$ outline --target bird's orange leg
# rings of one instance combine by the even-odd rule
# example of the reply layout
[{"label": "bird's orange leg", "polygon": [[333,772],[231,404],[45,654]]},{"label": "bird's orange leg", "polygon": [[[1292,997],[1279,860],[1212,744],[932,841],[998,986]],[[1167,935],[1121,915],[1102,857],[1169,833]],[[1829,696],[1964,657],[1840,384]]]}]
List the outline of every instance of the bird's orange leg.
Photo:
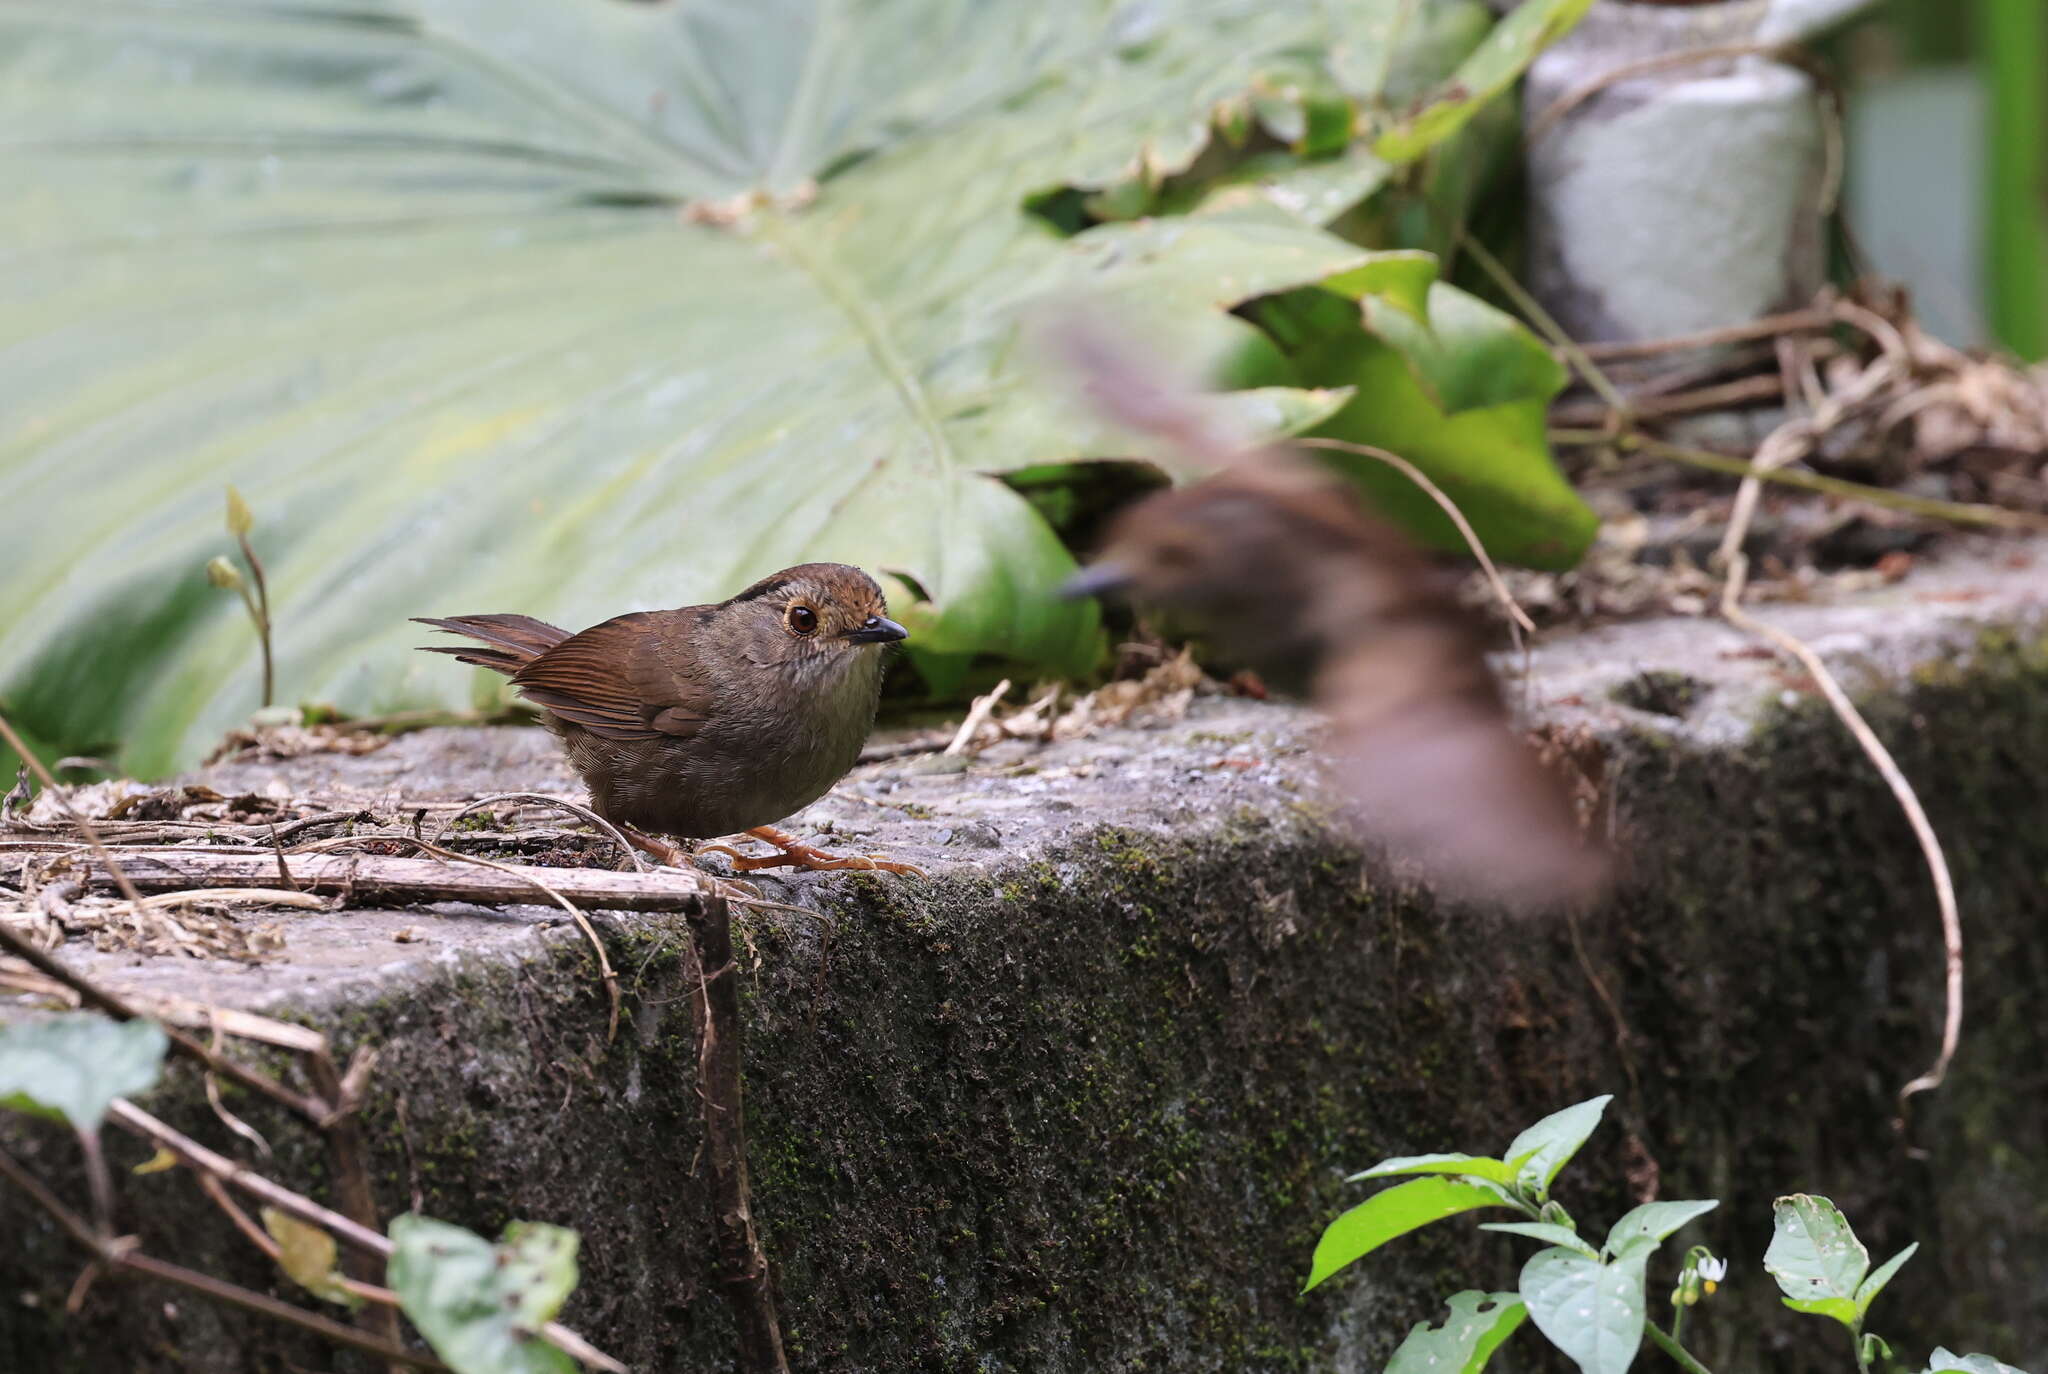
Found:
[{"label": "bird's orange leg", "polygon": [[619,824],[618,829],[633,847],[653,858],[657,864],[674,867],[687,867],[688,856],[682,848],[670,841],[648,834],[631,825]]},{"label": "bird's orange leg", "polygon": [[697,853],[716,852],[730,856],[737,871],[745,872],[775,867],[790,867],[823,871],[847,870],[880,871],[913,876],[925,876],[925,871],[915,865],[888,860],[880,856],[835,855],[800,842],[795,835],[771,826],[749,828],[744,833],[774,846],[778,852],[767,856],[748,856],[724,844],[708,844],[700,847]]},{"label": "bird's orange leg", "polygon": [[[693,861],[693,856],[678,845],[668,840],[649,834],[629,825],[619,825],[619,830],[633,846],[654,859],[658,865],[689,869],[694,872],[703,872]],[[751,884],[721,877],[715,874],[704,874],[723,895],[727,886],[747,898],[760,900],[762,894]]]}]

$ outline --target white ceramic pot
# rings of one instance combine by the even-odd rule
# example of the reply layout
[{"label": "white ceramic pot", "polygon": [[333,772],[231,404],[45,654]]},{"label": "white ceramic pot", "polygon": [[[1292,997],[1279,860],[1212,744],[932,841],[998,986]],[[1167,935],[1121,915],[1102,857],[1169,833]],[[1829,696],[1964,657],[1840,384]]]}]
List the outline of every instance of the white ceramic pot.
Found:
[{"label": "white ceramic pot", "polygon": [[[1570,109],[1529,146],[1530,232],[1529,286],[1571,334],[1583,340],[1632,341],[1712,329],[1805,302],[1820,287],[1824,263],[1820,204],[1824,136],[1815,88],[1803,71],[1761,59],[1721,59],[1619,79]],[[1557,99],[1628,63],[1685,50],[1751,42],[1772,8],[1770,0],[1736,0],[1697,6],[1640,5],[1598,0],[1577,29],[1536,60],[1524,88],[1524,107],[1531,129]]]}]

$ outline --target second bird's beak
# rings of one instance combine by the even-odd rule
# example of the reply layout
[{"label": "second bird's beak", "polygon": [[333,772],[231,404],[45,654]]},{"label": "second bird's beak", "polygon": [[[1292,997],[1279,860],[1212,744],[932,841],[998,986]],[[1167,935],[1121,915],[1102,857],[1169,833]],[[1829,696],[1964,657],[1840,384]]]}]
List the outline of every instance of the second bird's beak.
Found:
[{"label": "second bird's beak", "polygon": [[1111,594],[1123,591],[1131,585],[1132,577],[1128,570],[1114,562],[1101,562],[1079,571],[1062,584],[1059,595],[1067,599],[1078,599],[1086,596]]},{"label": "second bird's beak", "polygon": [[845,637],[849,642],[858,644],[896,642],[907,639],[907,632],[901,625],[884,617],[871,617],[861,628],[848,633]]}]

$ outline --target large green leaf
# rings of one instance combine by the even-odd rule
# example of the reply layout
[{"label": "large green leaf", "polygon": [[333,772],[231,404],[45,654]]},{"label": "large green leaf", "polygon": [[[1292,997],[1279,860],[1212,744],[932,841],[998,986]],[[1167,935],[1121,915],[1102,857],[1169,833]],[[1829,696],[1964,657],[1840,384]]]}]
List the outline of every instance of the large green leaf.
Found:
[{"label": "large green leaf", "polygon": [[1516,1294],[1462,1291],[1447,1298],[1450,1314],[1439,1328],[1418,1322],[1395,1352],[1387,1367],[1387,1374],[1480,1374],[1497,1348],[1527,1319],[1527,1307]]},{"label": "large green leaf", "polygon": [[1540,1222],[1484,1223],[1479,1229],[1521,1236],[1543,1242],[1548,1246],[1565,1248],[1591,1256],[1597,1257],[1593,1247],[1570,1228],[1556,1223]]},{"label": "large green leaf", "polygon": [[1603,1248],[1610,1255],[1620,1254],[1628,1247],[1647,1242],[1644,1253],[1691,1221],[1718,1206],[1718,1200],[1675,1200],[1641,1204],[1627,1212],[1612,1225]]},{"label": "large green leaf", "polygon": [[1599,1123],[1612,1094],[1604,1094],[1548,1115],[1519,1133],[1503,1153],[1507,1159],[1518,1163],[1520,1178],[1525,1187],[1537,1192],[1545,1190],[1565,1164],[1573,1157]]},{"label": "large green leaf", "polygon": [[[519,610],[578,626],[625,609],[712,598],[800,558],[839,558],[883,571],[918,652],[996,654],[1054,669],[1085,667],[1100,649],[1093,607],[1050,595],[1073,563],[1031,506],[990,474],[1101,453],[1084,423],[1026,376],[1017,323],[1038,301],[1086,286],[1153,322],[1187,365],[1218,363],[1245,345],[1232,305],[1355,266],[1357,251],[1303,222],[1227,214],[1104,227],[1065,241],[1019,208],[1031,192],[1171,173],[1196,157],[1216,109],[1242,101],[1261,73],[1346,37],[1347,6],[1311,0],[1166,0],[1134,6],[1087,0],[717,0],[679,6],[551,0],[215,0],[151,5],[74,0],[0,7],[0,177],[10,189],[0,249],[0,463],[9,572],[0,593],[0,695],[42,736],[70,747],[124,740],[126,766],[154,772],[193,755],[256,704],[255,646],[239,606],[205,584],[224,484],[247,495],[272,581],[281,693],[371,711],[459,702],[478,685],[409,649],[408,615]],[[1269,407],[1281,425],[1320,402]]]},{"label": "large green leaf", "polygon": [[1392,160],[1407,160],[1446,138],[1474,116],[1477,111],[1512,85],[1543,48],[1574,27],[1590,8],[1593,0],[1523,0],[1464,60],[1440,88],[1424,98],[1418,110],[1376,139],[1375,152]]},{"label": "large green leaf", "polygon": [[1461,1153],[1442,1153],[1408,1157],[1395,1157],[1348,1177],[1348,1181],[1412,1174],[1424,1174],[1466,1176],[1485,1179],[1504,1184],[1514,1182],[1515,1170],[1504,1161],[1485,1157],[1476,1157]]},{"label": "large green leaf", "polygon": [[[1200,189],[1204,208],[1235,205],[1260,197],[1310,222],[1327,225],[1384,186],[1401,165],[1429,152],[1419,188],[1402,188],[1396,212],[1408,241],[1441,250],[1466,216],[1476,180],[1491,159],[1475,154],[1513,143],[1521,120],[1505,92],[1542,47],[1567,30],[1588,7],[1589,0],[1529,0],[1500,25],[1482,0],[1355,0],[1347,38],[1330,52],[1333,77],[1360,106],[1361,133],[1340,156],[1269,153],[1250,158]],[[1483,120],[1497,125],[1476,149],[1463,146],[1468,124]],[[1358,242],[1385,243],[1392,240],[1370,232]]]},{"label": "large green leaf", "polygon": [[161,1028],[147,1020],[116,1022],[96,1013],[73,1013],[0,1028],[0,1106],[64,1120],[83,1132],[96,1131],[114,1099],[142,1092],[157,1082],[168,1042]]},{"label": "large green leaf", "polygon": [[1441,1219],[1471,1209],[1506,1205],[1500,1192],[1471,1183],[1441,1178],[1418,1178],[1385,1190],[1343,1213],[1326,1228],[1315,1249],[1311,1273],[1303,1287],[1307,1291],[1387,1241]]},{"label": "large green leaf", "polygon": [[1639,1350],[1646,1318],[1643,1259],[1604,1264],[1590,1255],[1572,1249],[1554,1248],[1539,1252],[1523,1266],[1518,1289],[1536,1326],[1586,1374],[1625,1374]]},{"label": "large green leaf", "polygon": [[[1295,362],[1301,380],[1324,388],[1350,387],[1351,400],[1312,435],[1390,450],[1418,466],[1455,502],[1494,557],[1539,567],[1566,568],[1576,563],[1597,530],[1597,517],[1557,470],[1544,430],[1549,402],[1563,384],[1564,374],[1525,328],[1457,288],[1435,281],[1421,295],[1425,318],[1416,318],[1414,280],[1394,286],[1355,269],[1319,287],[1260,303],[1252,313]],[[1440,548],[1463,552],[1465,540],[1434,501],[1403,476],[1370,457],[1325,451],[1320,455],[1364,486],[1380,508]],[[1423,255],[1406,252],[1377,255],[1409,278]]]},{"label": "large green leaf", "polygon": [[2025,1372],[1992,1356],[1979,1353],[1958,1355],[1938,1346],[1929,1358],[1926,1374],[2025,1374]]},{"label": "large green leaf", "polygon": [[408,1213],[394,1218],[389,1227],[394,1248],[387,1264],[387,1278],[405,1313],[441,1358],[460,1374],[572,1374],[576,1367],[569,1356],[539,1336],[577,1284],[577,1232],[540,1223],[512,1222],[497,1246],[465,1229]]}]

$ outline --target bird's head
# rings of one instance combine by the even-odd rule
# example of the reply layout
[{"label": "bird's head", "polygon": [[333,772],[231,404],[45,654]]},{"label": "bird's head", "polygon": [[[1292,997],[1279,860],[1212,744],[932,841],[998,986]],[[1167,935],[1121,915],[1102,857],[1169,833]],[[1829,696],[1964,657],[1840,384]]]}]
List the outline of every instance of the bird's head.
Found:
[{"label": "bird's head", "polygon": [[781,666],[800,679],[829,676],[863,662],[873,663],[884,646],[907,639],[905,628],[888,618],[885,597],[876,582],[860,569],[842,564],[811,563],[770,574],[716,607],[713,612],[738,655],[759,666]]}]

